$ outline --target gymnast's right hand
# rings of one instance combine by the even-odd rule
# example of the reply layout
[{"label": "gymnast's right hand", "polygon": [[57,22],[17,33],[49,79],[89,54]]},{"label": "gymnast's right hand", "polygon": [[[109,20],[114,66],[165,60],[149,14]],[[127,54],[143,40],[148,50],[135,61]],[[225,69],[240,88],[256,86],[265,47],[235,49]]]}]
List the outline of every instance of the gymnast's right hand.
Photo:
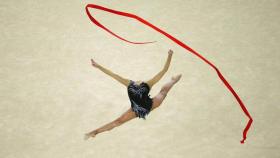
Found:
[{"label": "gymnast's right hand", "polygon": [[99,66],[97,62],[95,62],[92,58],[91,61],[92,66],[98,68],[98,66]]},{"label": "gymnast's right hand", "polygon": [[173,54],[173,51],[170,49],[169,48],[168,54],[171,55]]}]

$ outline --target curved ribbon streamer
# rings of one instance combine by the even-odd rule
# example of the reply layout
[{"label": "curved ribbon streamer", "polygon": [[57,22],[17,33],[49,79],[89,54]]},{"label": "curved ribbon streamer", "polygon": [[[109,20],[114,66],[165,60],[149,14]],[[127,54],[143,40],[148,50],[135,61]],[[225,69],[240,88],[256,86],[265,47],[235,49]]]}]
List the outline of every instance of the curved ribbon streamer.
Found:
[{"label": "curved ribbon streamer", "polygon": [[247,109],[242,101],[238,95],[232,87],[224,77],[217,67],[197,52],[185,44],[166,32],[155,26],[147,21],[136,15],[129,13],[114,10],[97,5],[93,4],[87,4],[85,8],[88,16],[91,21],[98,26],[123,41],[134,44],[143,44],[152,43],[156,41],[150,42],[133,42],[125,39],[117,35],[101,24],[93,17],[89,11],[89,8],[92,8],[101,10],[115,14],[135,19],[148,26],[152,28],[158,32],[164,35],[168,38],[187,50],[189,51],[201,59],[214,69],[220,79],[228,89],[234,96],[238,102],[241,108],[245,114],[249,119],[248,123],[243,131],[243,138],[240,142],[243,144],[247,137],[247,133],[253,121],[253,120]]}]

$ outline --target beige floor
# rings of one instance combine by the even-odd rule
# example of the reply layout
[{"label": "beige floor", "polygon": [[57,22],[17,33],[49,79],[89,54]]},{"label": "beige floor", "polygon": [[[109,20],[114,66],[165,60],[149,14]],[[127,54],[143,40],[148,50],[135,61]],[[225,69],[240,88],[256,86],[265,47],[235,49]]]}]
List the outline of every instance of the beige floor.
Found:
[{"label": "beige floor", "polygon": [[[185,157],[200,158],[280,158],[280,121],[279,117],[280,79],[280,51],[279,47],[280,33],[280,0],[248,0],[244,1],[232,0],[177,0],[171,1],[159,0],[83,1],[38,1],[34,0],[2,1],[0,5],[0,49],[1,53],[0,64],[1,84],[0,91],[0,158],[7,158],[117,158],[135,157],[140,158],[181,158]],[[167,56],[167,52],[170,48],[174,50],[174,57],[169,71],[151,92],[152,96],[156,95],[163,84],[169,80],[171,76],[180,73],[184,74],[181,81],[172,89],[161,107],[151,113],[146,120],[135,119],[109,132],[102,133],[90,141],[83,141],[83,134],[118,117],[130,106],[125,87],[99,71],[91,67],[89,58],[94,58],[101,64],[117,73],[134,80],[147,80],[161,69]],[[92,24],[86,16],[84,8],[87,3],[93,3],[137,14],[183,41],[217,65],[241,97],[254,118],[254,122],[244,145],[239,144],[247,119],[234,98],[220,81],[213,70],[199,59],[161,35],[135,21],[98,11],[92,11],[101,22],[120,35],[134,41],[157,41],[157,43],[146,45],[133,45],[120,41]]]}]

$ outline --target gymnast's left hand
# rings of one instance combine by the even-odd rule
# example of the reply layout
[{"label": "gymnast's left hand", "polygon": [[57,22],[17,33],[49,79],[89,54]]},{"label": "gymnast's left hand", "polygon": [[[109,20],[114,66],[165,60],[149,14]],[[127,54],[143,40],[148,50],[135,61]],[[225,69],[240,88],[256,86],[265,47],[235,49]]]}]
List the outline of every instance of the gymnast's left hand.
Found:
[{"label": "gymnast's left hand", "polygon": [[99,64],[92,59],[91,58],[91,62],[92,66],[98,68],[99,66]]}]

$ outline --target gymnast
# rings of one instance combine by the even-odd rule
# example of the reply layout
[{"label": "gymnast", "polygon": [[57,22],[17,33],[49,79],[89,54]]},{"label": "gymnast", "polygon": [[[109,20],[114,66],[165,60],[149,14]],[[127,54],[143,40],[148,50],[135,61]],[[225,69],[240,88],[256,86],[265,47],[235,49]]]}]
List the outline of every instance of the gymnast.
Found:
[{"label": "gymnast", "polygon": [[90,137],[94,138],[98,134],[107,131],[109,131],[114,128],[119,126],[132,119],[138,117],[143,119],[154,109],[160,106],[165,98],[166,98],[167,94],[174,84],[178,82],[182,75],[180,74],[172,77],[170,81],[163,85],[159,93],[155,97],[151,98],[149,93],[153,85],[157,83],[163,76],[167,71],[170,65],[171,59],[173,54],[173,50],[168,50],[168,57],[162,70],[158,73],[151,79],[147,81],[135,81],[124,78],[120,76],[105,68],[92,59],[91,58],[91,63],[93,67],[97,68],[106,74],[110,76],[122,84],[127,88],[128,95],[131,105],[131,107],[119,117],[113,121],[104,125],[101,127],[90,132],[85,134],[85,140],[89,139]]}]

